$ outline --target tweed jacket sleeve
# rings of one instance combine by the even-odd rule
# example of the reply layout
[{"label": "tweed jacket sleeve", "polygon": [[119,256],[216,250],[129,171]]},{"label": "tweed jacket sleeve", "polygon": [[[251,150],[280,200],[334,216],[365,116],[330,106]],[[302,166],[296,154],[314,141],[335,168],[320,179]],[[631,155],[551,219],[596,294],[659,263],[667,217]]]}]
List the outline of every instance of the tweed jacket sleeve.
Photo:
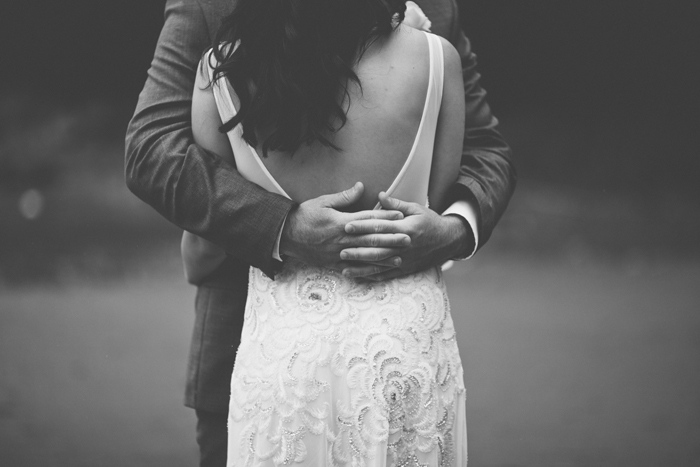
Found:
[{"label": "tweed jacket sleeve", "polygon": [[140,94],[136,110],[128,126],[126,138],[125,177],[130,190],[171,222],[222,247],[227,253],[272,275],[279,263],[273,259],[273,248],[283,223],[293,204],[290,200],[268,192],[243,178],[232,166],[225,163],[215,155],[207,152],[193,143],[190,119],[191,101],[197,66],[202,54],[212,44],[207,21],[199,2],[192,0],[168,0],[165,9],[165,20],[143,90]]}]

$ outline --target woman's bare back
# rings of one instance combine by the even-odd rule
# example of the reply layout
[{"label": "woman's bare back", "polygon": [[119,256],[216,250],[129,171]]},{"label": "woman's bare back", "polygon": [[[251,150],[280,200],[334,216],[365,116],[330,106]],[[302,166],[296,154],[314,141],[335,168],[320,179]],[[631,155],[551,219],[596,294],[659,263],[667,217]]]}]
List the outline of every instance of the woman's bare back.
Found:
[{"label": "woman's bare back", "polygon": [[[429,78],[429,63],[428,44],[424,33],[401,25],[391,35],[376,42],[369,47],[355,68],[362,87],[353,82],[349,87],[350,100],[347,110],[347,123],[339,130],[327,137],[339,150],[316,143],[302,146],[290,157],[289,153],[270,151],[262,163],[291,198],[298,202],[346,189],[361,180],[365,187],[363,196],[354,209],[371,209],[376,205],[378,193],[388,188],[399,173],[409,155],[420,124],[425,104]],[[261,148],[257,148],[258,154],[262,154]]]}]

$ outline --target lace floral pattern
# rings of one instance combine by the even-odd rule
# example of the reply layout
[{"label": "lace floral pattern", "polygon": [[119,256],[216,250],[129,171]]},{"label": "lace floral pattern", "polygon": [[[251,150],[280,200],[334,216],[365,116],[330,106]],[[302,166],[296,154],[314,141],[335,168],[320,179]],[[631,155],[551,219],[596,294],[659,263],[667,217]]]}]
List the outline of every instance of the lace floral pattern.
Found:
[{"label": "lace floral pattern", "polygon": [[451,466],[456,465],[455,441],[466,447],[463,376],[447,297],[440,272],[434,269],[400,279],[379,283],[358,283],[332,271],[291,262],[273,282],[256,269],[251,268],[245,323],[232,380],[229,419],[229,466],[288,465],[292,464],[346,466]]}]

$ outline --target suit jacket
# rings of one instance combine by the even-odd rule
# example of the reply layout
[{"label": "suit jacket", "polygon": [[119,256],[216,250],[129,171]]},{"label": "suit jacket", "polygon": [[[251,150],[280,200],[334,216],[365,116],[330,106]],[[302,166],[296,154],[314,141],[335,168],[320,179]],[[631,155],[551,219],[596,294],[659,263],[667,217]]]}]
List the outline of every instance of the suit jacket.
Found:
[{"label": "suit jacket", "polygon": [[[212,39],[223,18],[233,7],[233,0],[167,0],[165,19],[145,85],[127,130],[125,170],[126,182],[131,191],[173,223],[224,248],[230,254],[222,266],[199,285],[195,307],[195,324],[190,356],[185,402],[189,407],[216,412],[227,412],[230,375],[241,330],[246,296],[248,266],[253,265],[271,276],[279,265],[273,258],[273,247],[283,222],[293,205],[290,200],[268,192],[242,178],[233,167],[193,144],[190,121],[191,99],[197,65],[203,52],[211,46]],[[515,185],[515,173],[511,160],[510,149],[496,129],[497,121],[490,111],[476,71],[476,57],[461,29],[455,0],[416,0],[432,23],[432,32],[444,36],[454,44],[462,57],[466,107],[465,138],[460,175],[451,192],[452,199],[470,199],[478,205],[480,247],[485,243],[507,205]]]}]

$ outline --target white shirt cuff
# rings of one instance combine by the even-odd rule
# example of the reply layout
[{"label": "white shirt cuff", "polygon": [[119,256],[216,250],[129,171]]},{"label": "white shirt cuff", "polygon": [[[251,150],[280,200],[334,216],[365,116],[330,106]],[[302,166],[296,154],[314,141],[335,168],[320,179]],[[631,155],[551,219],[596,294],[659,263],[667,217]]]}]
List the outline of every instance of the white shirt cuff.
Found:
[{"label": "white shirt cuff", "polygon": [[458,258],[453,258],[456,260],[465,260],[471,258],[476,251],[479,244],[478,223],[477,211],[476,208],[472,202],[464,200],[460,200],[455,202],[444,211],[442,215],[457,215],[466,220],[471,229],[474,236],[475,242],[473,251],[468,252],[466,256]]},{"label": "white shirt cuff", "polygon": [[280,228],[273,250],[273,259],[280,261],[282,261],[282,259],[279,251],[280,247],[281,238],[284,226],[286,222],[286,216]]}]

